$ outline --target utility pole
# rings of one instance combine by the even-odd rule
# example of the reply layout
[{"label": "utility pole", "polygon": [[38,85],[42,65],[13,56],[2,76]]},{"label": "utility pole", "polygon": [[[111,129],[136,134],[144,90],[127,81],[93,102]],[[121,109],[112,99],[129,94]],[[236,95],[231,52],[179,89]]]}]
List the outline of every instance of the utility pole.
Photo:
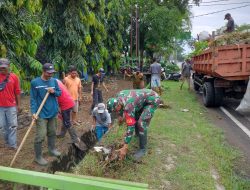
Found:
[{"label": "utility pole", "polygon": [[140,21],[139,17],[141,17],[139,15],[140,11],[139,13],[140,9],[139,11],[139,6],[137,6],[137,17],[138,15],[137,21],[138,25],[137,23],[138,27],[138,31],[137,31],[138,33],[137,38],[138,36],[138,55],[139,67],[141,70],[142,72],[142,66],[141,62],[140,58],[141,60],[140,49]]},{"label": "utility pole", "polygon": [[132,58],[133,50],[133,9],[131,4],[131,19],[130,34],[130,52],[131,66],[132,67],[133,62]]},{"label": "utility pole", "polygon": [[136,3],[136,56],[137,68],[139,66],[138,59],[138,6]]}]

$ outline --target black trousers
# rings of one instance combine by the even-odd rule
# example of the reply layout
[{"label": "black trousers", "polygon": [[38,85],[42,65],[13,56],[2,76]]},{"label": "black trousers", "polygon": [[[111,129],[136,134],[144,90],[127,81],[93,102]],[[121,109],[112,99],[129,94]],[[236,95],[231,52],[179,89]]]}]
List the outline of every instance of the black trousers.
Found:
[{"label": "black trousers", "polygon": [[97,104],[99,103],[103,103],[102,91],[98,89],[94,89],[93,94],[93,102],[91,108],[91,110],[93,110],[95,106],[99,105]]}]

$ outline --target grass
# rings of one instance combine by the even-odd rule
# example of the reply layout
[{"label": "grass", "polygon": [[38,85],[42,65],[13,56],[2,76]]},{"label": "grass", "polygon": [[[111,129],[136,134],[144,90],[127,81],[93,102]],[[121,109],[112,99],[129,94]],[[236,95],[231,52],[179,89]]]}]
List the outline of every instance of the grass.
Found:
[{"label": "grass", "polygon": [[[104,167],[100,163],[100,157],[94,153],[91,153],[85,157],[84,161],[75,168],[73,172],[79,174],[100,176],[145,183],[149,184],[150,188],[155,189],[188,190],[186,189],[197,190],[210,190],[215,189],[215,181],[212,177],[211,171],[214,170],[218,172],[219,176],[218,183],[223,185],[228,190],[237,190],[250,189],[250,181],[243,179],[235,174],[233,170],[235,162],[240,154],[225,142],[223,133],[220,129],[213,125],[207,114],[206,110],[196,99],[194,92],[189,93],[185,87],[181,92],[179,89],[179,83],[175,82],[166,82],[163,84],[166,89],[162,97],[165,103],[170,105],[171,109],[158,109],[155,114],[151,122],[148,134],[148,154],[144,158],[141,163],[134,163],[131,156],[138,146],[138,140],[134,137],[130,146],[128,155],[126,160]],[[102,142],[108,144],[117,143],[122,141],[122,135],[125,129],[121,127],[118,130],[112,130]],[[183,112],[182,109],[188,109],[188,112]]]}]

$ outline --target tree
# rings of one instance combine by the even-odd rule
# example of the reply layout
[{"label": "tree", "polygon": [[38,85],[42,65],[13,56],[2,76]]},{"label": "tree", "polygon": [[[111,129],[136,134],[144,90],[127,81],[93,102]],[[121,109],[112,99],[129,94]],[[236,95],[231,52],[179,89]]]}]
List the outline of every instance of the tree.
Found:
[{"label": "tree", "polygon": [[11,61],[11,67],[12,71],[16,73],[21,79],[21,83],[23,91],[28,91],[30,83],[30,77],[34,77],[40,72],[42,67],[40,63],[34,58],[37,50],[37,45],[43,34],[42,28],[40,27],[36,17],[35,13],[40,11],[42,7],[40,0],[12,0],[14,1],[8,0],[0,3],[0,56],[9,58]]},{"label": "tree", "polygon": [[[137,4],[139,8],[140,15],[139,19],[140,29],[139,37],[140,35],[140,53],[142,57],[144,50],[148,51],[148,55],[153,56],[153,52],[159,52],[168,50],[172,51],[175,46],[175,41],[183,36],[183,34],[188,33],[190,28],[190,22],[189,18],[190,14],[188,3],[190,2],[187,0],[177,0],[179,1],[173,0],[166,1],[146,0],[148,1],[142,0],[132,0],[131,3],[133,5]],[[193,2],[197,3],[200,1],[195,1]]]},{"label": "tree", "polygon": [[56,66],[60,70],[65,70],[68,65],[74,65],[81,69],[87,69],[87,66],[95,68],[102,67],[104,59],[106,55],[106,51],[103,46],[103,42],[106,38],[106,31],[103,22],[105,4],[105,0],[100,0],[96,1],[92,0],[53,0],[55,1],[43,0],[43,7],[44,5],[43,13],[45,18],[44,25],[44,33],[45,33],[43,42],[45,47],[45,51],[49,58]]},{"label": "tree", "polygon": [[112,68],[116,71],[117,71],[120,65],[121,55],[124,49],[124,41],[126,37],[125,38],[123,37],[127,35],[125,30],[126,24],[125,20],[127,16],[128,12],[127,13],[126,7],[128,6],[128,2],[123,0],[108,0],[106,6],[106,23],[105,27],[108,35],[105,44],[109,52],[109,55],[107,59],[107,67]]}]

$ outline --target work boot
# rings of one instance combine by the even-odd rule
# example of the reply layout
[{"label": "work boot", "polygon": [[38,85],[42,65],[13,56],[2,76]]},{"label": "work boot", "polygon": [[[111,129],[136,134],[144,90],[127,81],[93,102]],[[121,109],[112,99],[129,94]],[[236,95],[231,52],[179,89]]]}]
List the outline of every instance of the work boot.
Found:
[{"label": "work boot", "polygon": [[73,127],[69,127],[71,128],[68,128],[68,131],[70,136],[73,143],[79,143],[79,138],[77,136],[76,131]]},{"label": "work boot", "polygon": [[57,157],[61,155],[61,153],[55,149],[55,136],[51,136],[53,137],[48,137],[48,147],[49,153],[52,157],[53,156]]},{"label": "work boot", "polygon": [[140,148],[134,155],[135,160],[138,161],[146,154],[147,138],[147,132],[145,131],[143,135],[141,134],[139,134],[139,142]]},{"label": "work boot", "polygon": [[64,138],[67,130],[64,126],[61,126],[61,129],[60,134],[56,135],[57,138]]},{"label": "work boot", "polygon": [[40,143],[36,143],[34,144],[35,156],[35,162],[42,166],[46,166],[48,163],[48,161],[43,158],[42,155],[42,144]]}]

